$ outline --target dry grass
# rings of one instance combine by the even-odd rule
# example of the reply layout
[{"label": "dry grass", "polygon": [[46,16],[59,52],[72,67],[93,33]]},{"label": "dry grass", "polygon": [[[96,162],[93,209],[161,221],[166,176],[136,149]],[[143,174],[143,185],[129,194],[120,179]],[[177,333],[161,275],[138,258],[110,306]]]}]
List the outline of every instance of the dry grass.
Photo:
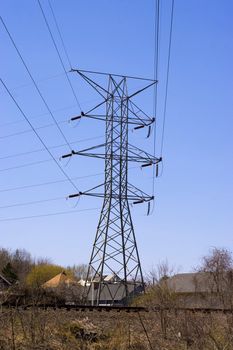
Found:
[{"label": "dry grass", "polygon": [[141,313],[141,322],[137,313],[131,313],[111,311],[107,312],[89,311],[43,310],[35,307],[29,310],[11,309],[2,309],[0,320],[0,349],[15,349],[20,350],[27,349],[66,350],[70,349],[101,350],[123,350],[127,349],[142,350],[152,349],[161,350],[181,350],[185,349],[196,350],[233,350],[233,316],[220,313],[208,314],[170,311],[162,315],[158,312]]}]

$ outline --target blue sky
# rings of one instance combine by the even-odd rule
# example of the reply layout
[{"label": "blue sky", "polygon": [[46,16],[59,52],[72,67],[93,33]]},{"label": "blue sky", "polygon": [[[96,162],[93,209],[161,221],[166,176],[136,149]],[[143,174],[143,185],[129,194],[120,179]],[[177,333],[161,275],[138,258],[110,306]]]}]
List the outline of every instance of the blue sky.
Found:
[{"label": "blue sky", "polygon": [[[144,271],[150,270],[152,266],[166,259],[180,271],[188,271],[198,264],[202,255],[206,254],[211,247],[225,247],[233,251],[232,232],[232,172],[232,136],[233,44],[232,40],[233,24],[232,18],[233,4],[230,0],[218,1],[202,0],[175,0],[174,21],[169,87],[163,158],[163,172],[156,182],[156,201],[153,215],[146,217],[146,206],[133,207],[132,212],[140,254]],[[63,198],[57,201],[20,207],[0,208],[1,246],[11,248],[25,248],[34,255],[51,257],[56,264],[70,264],[88,262],[98,220],[99,210],[79,212],[63,215],[21,220],[2,221],[5,219],[73,210],[78,210],[101,207],[101,200],[82,198],[78,203],[62,199],[74,191],[68,182],[12,191],[3,191],[8,189],[63,179],[62,173],[49,159],[47,152],[37,152],[23,156],[5,157],[43,148],[32,132],[23,132],[30,129],[1,86],[0,92],[0,180],[1,206],[57,197]],[[52,4],[58,20],[73,67],[142,76],[153,77],[154,27],[154,1],[127,0],[113,1],[58,1],[53,0]],[[1,14],[57,120],[70,142],[79,141],[75,146],[85,148],[103,140],[104,132],[103,126],[93,121],[83,121],[74,127],[66,120],[80,112],[71,93],[61,66],[45,26],[37,1],[21,0],[1,1]],[[1,25],[0,30],[1,53],[0,74],[35,127],[44,126],[53,123]],[[160,154],[161,133],[168,39],[169,19],[171,2],[162,0],[159,77],[157,154]],[[102,161],[80,158],[72,158],[69,164],[60,163],[72,178],[101,173],[104,166]],[[91,106],[97,98],[81,82],[75,74],[69,74],[82,106]],[[144,190],[151,192],[152,170],[131,169],[132,182],[140,183]],[[49,147],[65,143],[55,126],[38,129],[43,139]],[[147,141],[143,132],[129,134],[136,145],[141,145],[152,152],[153,139]],[[75,182],[80,189],[85,189],[100,182],[104,174],[80,179]],[[42,2],[68,70],[69,66],[63,53],[46,0]],[[153,109],[152,95],[148,94],[140,101],[143,108],[150,113]],[[68,150],[65,146],[52,150],[57,159]],[[42,163],[25,167],[5,170],[37,161]]]}]

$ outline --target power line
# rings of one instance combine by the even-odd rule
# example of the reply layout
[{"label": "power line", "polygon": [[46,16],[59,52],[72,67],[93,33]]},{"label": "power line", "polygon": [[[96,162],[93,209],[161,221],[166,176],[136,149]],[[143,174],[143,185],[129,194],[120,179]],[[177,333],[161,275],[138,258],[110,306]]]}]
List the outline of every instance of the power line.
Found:
[{"label": "power line", "polygon": [[166,79],[165,96],[164,103],[163,122],[162,131],[161,146],[160,155],[162,156],[164,144],[165,125],[166,121],[167,104],[168,94],[169,76],[170,70],[171,52],[172,37],[173,29],[174,10],[174,0],[172,0],[171,14],[170,25],[169,41],[168,50],[167,70]]},{"label": "power line", "polygon": [[[63,183],[69,181],[66,179],[62,180],[57,180],[53,181],[45,182],[29,185],[14,187],[0,190],[0,193],[21,190],[32,188],[40,187],[54,184]],[[72,178],[73,181],[81,179],[93,177],[102,175],[104,174],[102,171],[101,173],[97,173],[89,175],[82,176],[78,177]]]},{"label": "power line", "polygon": [[[159,38],[160,30],[159,32],[160,26],[160,0],[156,0],[155,13],[155,24],[154,22],[155,27],[154,40],[155,38],[154,57],[154,79],[158,81],[158,77],[159,57]],[[157,118],[157,114],[158,96],[158,82],[154,87],[154,118],[158,119]],[[153,155],[155,158],[156,148],[156,128],[157,120],[155,120],[154,126],[154,130],[153,151]],[[152,191],[153,197],[155,193],[155,174],[156,176],[155,170],[155,166],[153,166],[153,174]]]},{"label": "power line", "polygon": [[[18,121],[14,121],[3,123],[1,123],[0,126],[1,127],[17,124],[24,123],[24,121],[22,120],[16,120]],[[66,110],[71,109],[74,107],[76,107],[76,105],[70,105],[65,107],[64,107],[57,109],[56,109],[52,111],[53,113],[56,112],[62,111]],[[40,119],[42,117],[49,115],[49,113],[42,113],[36,116],[30,118],[32,119]],[[12,92],[12,89],[11,90]]]},{"label": "power line", "polygon": [[[24,123],[24,121],[22,120],[16,120],[18,121],[14,121],[3,123],[0,124],[0,127],[3,127],[11,125]],[[73,104],[68,106],[67,106],[56,109],[52,111],[53,113],[61,111],[63,111],[74,108],[75,107],[77,106]],[[45,116],[49,115],[49,113],[42,113],[38,115],[30,118],[31,119],[40,119]],[[70,122],[70,118],[69,117],[68,122]],[[12,89],[11,90],[12,92]]]},{"label": "power line", "polygon": [[[159,57],[159,49],[160,23],[160,0],[156,0],[155,16],[155,20],[154,27],[155,25],[154,42],[154,80],[158,81],[158,77]],[[157,115],[157,97],[158,87],[158,83],[154,85],[154,117],[158,116]]]},{"label": "power line", "polygon": [[24,164],[16,166],[4,168],[0,169],[0,172],[5,172],[11,170],[23,168],[30,166],[36,165],[44,163],[51,162],[52,160],[53,159],[48,159],[46,160],[37,161],[33,162]]},{"label": "power line", "polygon": [[[16,136],[23,135],[27,133],[33,132],[33,130],[31,129],[27,129],[25,130],[24,130],[10,134],[5,135],[1,136],[0,135],[0,140],[3,139],[4,139]],[[57,122],[57,124],[53,123],[45,125],[38,127],[33,128],[36,130],[38,130],[43,129],[55,126],[58,124],[62,124],[68,123],[68,120],[63,120],[59,122]]]},{"label": "power line", "polygon": [[18,217],[14,217],[10,218],[0,219],[0,222],[2,222],[16,221],[30,219],[45,217],[56,216],[62,215],[71,214],[79,212],[92,211],[101,209],[98,207],[94,207],[96,208],[87,208],[78,210],[74,210],[68,211],[58,212],[46,214],[34,215],[30,216]]},{"label": "power line", "polygon": [[[8,159],[13,158],[14,158],[27,155],[41,152],[46,151],[44,148],[39,148],[41,149],[38,149],[30,151],[17,153],[1,157],[0,156],[0,160]],[[71,142],[70,141],[70,145],[84,142],[93,140],[102,138],[102,136],[95,136],[97,137],[93,137],[79,140]],[[66,146],[66,144],[59,144],[61,145],[57,145],[49,147],[47,147],[51,150],[52,149],[60,148]]]},{"label": "power line", "polygon": [[[40,0],[38,0],[38,3],[43,17],[45,22],[51,38],[56,51],[63,69],[67,79],[69,85],[73,95],[81,111],[82,109],[76,94],[70,79],[67,72],[57,45],[53,35],[49,24],[42,6]],[[57,23],[56,19],[55,22],[55,23],[58,29]],[[53,9],[52,12],[55,19],[55,17],[53,11]],[[59,34],[60,32],[58,28]],[[61,33],[60,36],[61,38]],[[50,8],[52,9],[52,7]],[[51,7],[51,4],[50,5]],[[63,40],[62,41],[63,43]],[[66,53],[66,50],[65,51]]]},{"label": "power line", "polygon": [[[32,162],[27,163],[18,165],[16,166],[9,167],[0,169],[0,173],[2,172],[6,172],[12,170],[24,168],[36,165],[43,164],[49,162],[51,162],[55,159],[47,159],[43,160]],[[78,177],[72,179],[70,180],[74,180],[81,179],[91,177],[98,175],[104,174],[103,172],[101,173],[97,173],[93,175],[89,175]],[[134,166],[136,167],[130,167],[129,170],[134,169],[139,167]],[[60,182],[65,182],[70,181],[67,179],[63,181]],[[0,192],[4,192],[6,190],[0,190]],[[56,183],[56,181],[54,182],[50,182],[52,183]],[[22,188],[27,188],[23,186]],[[21,189],[17,187],[16,189]],[[32,186],[28,186],[28,188],[30,187]],[[46,182],[45,184],[47,184]],[[34,187],[33,185],[32,187]]]},{"label": "power line", "polygon": [[0,79],[0,80],[2,84],[13,101],[25,119],[33,130],[35,134],[39,140],[45,148],[50,155],[51,157],[59,168],[60,170],[63,174],[76,190],[78,190],[77,186],[76,185],[70,178],[68,175],[60,165],[49,149],[33,126],[28,118],[15,99],[2,79]]},{"label": "power line", "polygon": [[68,52],[65,45],[62,34],[61,35],[61,31],[59,27],[58,22],[56,18],[55,13],[54,11],[51,3],[50,0],[48,0],[49,5],[54,21],[60,38],[63,48],[64,51],[68,62],[69,62],[70,69],[72,69],[72,66],[70,58],[68,54]]},{"label": "power line", "polygon": [[[0,190],[0,193],[9,192],[14,191],[27,189],[32,188],[40,187],[54,184],[63,183],[69,181],[66,179],[62,180],[58,180],[45,182],[29,185],[25,185],[23,186],[13,187],[9,188]],[[72,178],[72,181],[88,178],[104,175],[104,172],[98,172],[100,173],[96,173],[88,175],[76,177]],[[136,169],[139,167],[137,166],[132,166],[134,167],[129,167],[129,170]],[[44,161],[40,161],[43,162],[52,161],[50,160],[46,160]],[[36,162],[33,164],[37,164],[40,162]]]},{"label": "power line", "polygon": [[[23,168],[39,164],[42,164],[48,162],[50,162],[54,159],[45,159],[47,160],[43,160],[22,164],[15,166],[4,168],[0,169],[0,172],[3,172],[11,170]],[[48,151],[45,149],[39,149],[37,150],[19,153],[7,156],[1,157],[0,156],[0,160],[15,158],[21,156],[27,155],[44,151]],[[64,143],[63,145],[55,146],[48,148],[49,149],[59,148],[60,147],[65,146]],[[90,176],[83,176],[85,177],[79,177],[73,179],[78,179],[88,177]],[[137,167],[130,167],[129,170],[136,168],[139,168]],[[70,143],[72,144],[75,143],[75,144],[79,142],[79,141],[75,142]],[[67,181],[69,180],[65,180],[63,181]],[[90,177],[92,176],[91,174]],[[102,172],[101,174],[103,174]],[[1,193],[1,189],[0,191]]]},{"label": "power line", "polygon": [[64,197],[57,197],[46,199],[38,200],[34,201],[24,202],[12,204],[1,206],[0,205],[0,209],[6,209],[16,207],[27,206],[37,204],[49,202],[54,201],[63,200],[67,198],[63,196]]},{"label": "power line", "polygon": [[29,69],[20,52],[17,46],[6,25],[1,16],[0,15],[0,19],[4,28],[18,55],[25,68],[31,79],[36,89],[48,111],[50,115],[54,121],[56,125],[67,145],[70,149],[71,151],[71,148],[67,139],[62,130],[58,124],[57,121],[48,105],[39,88]]},{"label": "power line", "polygon": [[[58,73],[60,74],[56,74],[50,75],[41,79],[39,79],[38,78],[37,83],[39,83],[53,79],[66,75],[63,73]],[[33,85],[32,83],[25,83],[18,85],[12,88],[12,92],[13,91],[27,87]]]}]

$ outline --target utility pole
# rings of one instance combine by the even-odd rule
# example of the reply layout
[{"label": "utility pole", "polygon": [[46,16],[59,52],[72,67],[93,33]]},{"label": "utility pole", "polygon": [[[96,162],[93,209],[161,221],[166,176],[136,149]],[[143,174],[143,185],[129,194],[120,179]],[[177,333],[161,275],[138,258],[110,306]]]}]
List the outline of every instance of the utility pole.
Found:
[{"label": "utility pole", "polygon": [[[64,158],[76,155],[105,159],[105,180],[103,184],[98,185],[91,189],[68,196],[72,198],[84,195],[103,198],[103,202],[89,264],[86,282],[86,298],[91,293],[95,292],[94,304],[99,305],[107,292],[113,304],[117,294],[121,293],[122,298],[127,302],[129,297],[138,287],[144,290],[144,282],[139,255],[129,203],[138,204],[152,201],[154,197],[147,194],[128,182],[128,166],[130,162],[140,163],[141,167],[157,166],[161,160],[129,143],[129,125],[133,126],[135,130],[147,128],[149,137],[151,127],[155,122],[155,116],[149,116],[136,105],[134,100],[136,96],[157,84],[157,80],[133,77],[108,73],[77,70],[72,69],[83,79],[100,95],[101,101],[87,112],[81,112],[81,115],[71,118],[75,120],[82,118],[92,118],[105,122],[105,143],[82,150],[72,152],[63,156]],[[144,85],[141,89],[128,93],[128,85],[131,80],[136,80]],[[112,289],[105,279],[110,273],[113,277],[115,287]]]}]

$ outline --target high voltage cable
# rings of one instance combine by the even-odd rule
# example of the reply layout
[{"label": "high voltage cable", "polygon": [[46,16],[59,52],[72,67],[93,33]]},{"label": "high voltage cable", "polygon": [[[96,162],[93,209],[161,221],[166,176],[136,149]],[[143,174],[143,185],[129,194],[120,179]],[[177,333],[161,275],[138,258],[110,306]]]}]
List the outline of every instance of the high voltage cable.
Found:
[{"label": "high voltage cable", "polygon": [[[15,207],[26,206],[42,203],[54,201],[63,200],[67,198],[68,197],[61,196],[63,197],[57,197],[39,200],[26,202],[16,203],[11,204],[2,206],[0,206],[0,209],[3,209]],[[11,188],[0,190],[0,193],[5,192],[13,191],[18,190],[31,188],[35,187],[39,187],[43,186],[48,185],[59,183],[63,183],[69,181],[67,180],[56,180],[58,181],[53,181],[36,184],[23,186],[12,188]],[[105,172],[99,172],[101,173],[96,173],[94,174],[77,177],[73,178],[72,180],[94,177],[105,174],[103,173]],[[134,168],[136,167],[131,167]]]},{"label": "high voltage cable", "polygon": [[168,51],[167,70],[166,80],[165,95],[164,104],[163,121],[162,132],[161,145],[160,156],[162,156],[164,143],[165,124],[166,120],[167,104],[168,92],[169,76],[170,70],[171,52],[172,37],[173,29],[174,10],[174,0],[172,0],[171,15],[170,25],[169,40]]},{"label": "high voltage cable", "polygon": [[[20,190],[32,188],[55,184],[59,183],[63,183],[69,181],[66,179],[62,180],[57,180],[45,182],[39,183],[37,184],[27,185],[15,187],[4,189],[0,189],[0,193],[15,191]],[[104,172],[98,172],[100,173],[96,173],[88,175],[87,175],[71,178],[72,182],[73,181],[81,179],[94,177],[102,175],[104,175]],[[135,169],[139,167],[137,166],[132,166],[134,167],[130,167],[129,170]],[[40,161],[43,162],[52,161],[50,160],[46,160],[44,161]],[[33,164],[37,164],[40,162],[36,162]]]},{"label": "high voltage cable", "polygon": [[[0,136],[0,140],[3,139],[21,135],[32,132],[34,131],[31,129],[27,129],[22,131],[21,131],[10,134]],[[57,124],[53,123],[45,125],[38,127],[33,128],[36,130],[38,130],[43,129],[51,127],[62,124],[68,123],[68,120],[64,120],[57,122]]]},{"label": "high voltage cable", "polygon": [[[0,124],[0,127],[2,127],[10,125],[19,124],[25,122],[22,120],[16,120],[18,121],[14,121],[3,123]],[[68,105],[70,106],[63,107],[52,111],[53,113],[66,110],[71,109],[77,105]],[[31,119],[40,119],[42,117],[49,115],[49,113],[42,113],[38,115],[30,118]],[[12,89],[11,90],[12,92]]]},{"label": "high voltage cable", "polygon": [[[46,182],[36,184],[21,186],[4,189],[0,190],[0,193],[7,192],[15,191],[20,190],[32,188],[41,187],[43,186],[55,184],[67,182],[69,180],[65,179],[63,180],[58,180]],[[99,172],[101,173],[97,173],[89,175],[81,176],[73,178],[72,179],[73,181],[81,179],[93,177],[97,176],[102,175],[105,173],[103,172]]]},{"label": "high voltage cable", "polygon": [[23,164],[16,166],[9,167],[0,169],[0,172],[5,172],[11,170],[23,168],[30,166],[31,166],[44,163],[50,162],[54,159],[49,159],[45,160],[37,161],[34,162]]},{"label": "high voltage cable", "polygon": [[[74,104],[70,105],[53,110],[52,111],[53,113],[66,110],[71,109],[77,106],[75,105],[77,104]],[[3,123],[0,124],[0,127],[2,127],[15,124],[19,124],[25,122],[22,120],[16,120],[18,121],[14,121]],[[42,113],[36,116],[30,118],[33,119],[40,119],[41,117],[49,115],[51,113],[45,112],[47,113]],[[11,89],[12,92],[15,89]]]},{"label": "high voltage cable", "polygon": [[[27,130],[24,130],[17,132],[5,135],[0,135],[0,140],[3,139],[5,139],[21,135],[32,132],[34,130],[29,129],[25,129]],[[39,127],[36,127],[33,129],[37,130],[44,129],[55,126],[57,125],[54,123],[49,124],[43,125]],[[56,124],[62,124],[69,123],[69,120],[63,120],[61,121],[60,121]],[[73,144],[71,143],[73,142],[69,142],[69,145]],[[65,146],[68,144],[63,145]]]},{"label": "high voltage cable", "polygon": [[0,19],[5,30],[17,53],[26,70],[32,81],[45,106],[56,125],[67,145],[70,149],[71,151],[71,148],[67,139],[62,130],[58,124],[57,121],[48,105],[37,84],[31,73],[18,48],[6,25],[1,16],[0,15]]},{"label": "high voltage cable", "polygon": [[68,52],[65,45],[61,31],[59,27],[58,22],[56,18],[55,13],[54,11],[51,3],[50,0],[48,0],[48,2],[53,18],[59,35],[63,48],[64,51],[67,59],[69,63],[70,69],[72,69],[72,66],[70,58],[68,54]]},{"label": "high voltage cable", "polygon": [[79,212],[92,211],[101,209],[99,207],[95,207],[93,208],[87,208],[78,210],[74,210],[68,211],[58,212],[46,214],[35,215],[20,217],[14,217],[10,218],[0,219],[0,222],[16,221],[28,219],[31,219],[44,217],[55,216],[62,215],[71,214]]},{"label": "high voltage cable", "polygon": [[[53,157],[53,159],[48,159],[32,162],[27,163],[18,165],[16,166],[9,167],[0,169],[0,173],[16,169],[24,168],[32,166],[49,162],[51,162],[55,159],[57,158]],[[34,151],[29,151],[31,152],[27,152],[23,153],[23,155],[28,154],[34,153]],[[137,167],[130,167],[129,170],[136,168]],[[3,159],[5,159],[3,156],[0,160]],[[58,160],[56,160],[56,161],[59,165]],[[44,150],[47,151],[47,149]],[[66,180],[69,181],[69,179]],[[47,148],[50,149],[52,148]],[[5,157],[8,158],[10,157]],[[89,176],[84,176],[87,177]],[[35,152],[37,152],[36,150]],[[59,166],[60,168],[60,165]]]},{"label": "high voltage cable", "polygon": [[[43,151],[47,151],[43,148],[39,149],[38,149],[30,151],[22,152],[9,155],[1,157],[0,156],[0,160],[13,158],[21,156],[23,156],[31,154],[38,153]],[[101,136],[95,136],[97,137],[93,137],[79,140],[71,142],[70,143],[71,145],[96,139],[99,139],[103,137]],[[52,149],[60,148],[66,146],[66,144],[59,144],[61,145],[57,145],[49,147],[47,148],[51,150]]]},{"label": "high voltage cable", "polygon": [[39,140],[45,148],[50,155],[53,160],[59,168],[60,170],[63,174],[69,181],[75,189],[79,191],[76,185],[70,178],[68,175],[61,166],[51,152],[40,136],[34,128],[30,121],[15,99],[2,79],[0,79],[0,80],[2,84],[13,101],[25,119],[33,130],[35,134]]},{"label": "high voltage cable", "polygon": [[[60,73],[58,74],[50,75],[44,78],[40,79],[37,80],[38,84],[39,83],[50,80],[55,78],[60,77],[65,75],[65,73]],[[27,87],[32,85],[32,83],[26,83],[19,85],[12,88],[12,92],[13,91]],[[76,107],[76,104],[75,105]]]},{"label": "high voltage cable", "polygon": [[[155,28],[155,33],[154,40],[155,38],[154,57],[154,79],[158,81],[158,77],[159,57],[159,38],[160,30],[159,32],[160,24],[160,0],[156,0],[155,5],[156,3],[155,14],[155,20],[154,24]],[[154,130],[153,151],[153,155],[155,158],[156,148],[156,129],[157,119],[158,89],[158,84],[155,84],[154,89],[154,118],[156,118],[154,126]],[[155,166],[153,166],[153,174],[152,193],[154,197],[155,189]]]},{"label": "high voltage cable", "polygon": [[[43,17],[50,35],[52,41],[58,56],[63,69],[67,79],[69,85],[73,95],[81,111],[82,109],[76,94],[70,79],[67,72],[57,45],[53,35],[49,24],[42,6],[40,0],[37,0]],[[55,22],[57,26],[57,22],[55,20]],[[63,43],[63,40],[62,41]]]},{"label": "high voltage cable", "polygon": [[26,202],[24,202],[12,204],[1,206],[0,205],[0,209],[4,209],[16,207],[26,206],[42,203],[54,201],[63,200],[67,198],[63,196],[64,197],[57,197],[45,199],[32,201]]}]

